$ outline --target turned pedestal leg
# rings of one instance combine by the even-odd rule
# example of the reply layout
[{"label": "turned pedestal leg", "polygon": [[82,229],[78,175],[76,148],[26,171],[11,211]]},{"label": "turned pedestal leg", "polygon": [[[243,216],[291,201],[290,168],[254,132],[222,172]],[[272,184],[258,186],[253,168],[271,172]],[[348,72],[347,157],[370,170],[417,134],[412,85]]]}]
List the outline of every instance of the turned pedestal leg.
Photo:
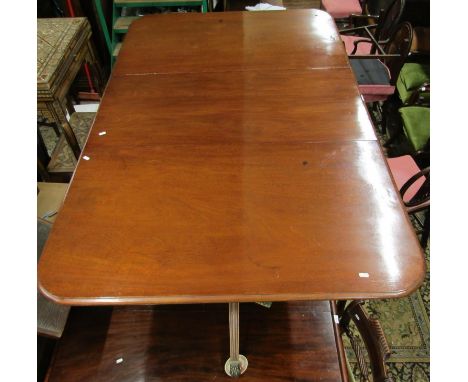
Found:
[{"label": "turned pedestal leg", "polygon": [[245,356],[239,354],[239,303],[229,303],[229,321],[230,343],[230,358],[226,361],[225,368],[226,373],[230,376],[236,378],[243,374],[247,368],[248,362]]}]

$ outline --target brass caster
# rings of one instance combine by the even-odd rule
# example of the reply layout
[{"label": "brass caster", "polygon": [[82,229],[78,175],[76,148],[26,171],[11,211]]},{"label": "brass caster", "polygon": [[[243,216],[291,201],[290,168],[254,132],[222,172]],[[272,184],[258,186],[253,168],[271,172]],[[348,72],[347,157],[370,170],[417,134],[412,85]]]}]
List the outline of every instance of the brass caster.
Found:
[{"label": "brass caster", "polygon": [[225,364],[225,370],[226,374],[230,376],[230,377],[237,378],[246,371],[246,370],[248,366],[248,361],[246,357],[242,355],[239,355],[239,360],[237,361],[231,361],[231,358],[228,359]]}]

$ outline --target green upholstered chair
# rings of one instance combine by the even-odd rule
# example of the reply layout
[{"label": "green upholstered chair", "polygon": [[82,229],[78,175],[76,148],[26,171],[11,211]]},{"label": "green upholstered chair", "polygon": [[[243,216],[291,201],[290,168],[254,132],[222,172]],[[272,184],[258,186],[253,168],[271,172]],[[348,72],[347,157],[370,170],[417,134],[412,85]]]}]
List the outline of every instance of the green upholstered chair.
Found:
[{"label": "green upholstered chair", "polygon": [[[429,135],[429,116],[430,94],[430,69],[428,64],[424,64],[412,62],[408,62],[403,65],[396,83],[397,90],[391,100],[392,101],[385,104],[385,111],[386,117],[382,121],[382,133],[386,133],[389,138],[385,144],[386,148],[395,147],[394,142],[405,132],[408,139],[408,148],[402,150],[397,150],[396,155],[413,154],[427,142]],[[421,109],[422,105],[426,107]]]},{"label": "green upholstered chair", "polygon": [[398,109],[401,116],[403,125],[403,130],[413,150],[416,152],[426,151],[429,144],[430,132],[430,110],[428,107],[420,106],[409,106]]},{"label": "green upholstered chair", "polygon": [[[419,103],[429,104],[429,100],[430,94],[428,90],[428,86],[430,82],[430,66],[418,63],[405,63],[400,72],[396,85],[399,97],[403,104],[404,105]],[[417,96],[416,93],[420,93]]]}]

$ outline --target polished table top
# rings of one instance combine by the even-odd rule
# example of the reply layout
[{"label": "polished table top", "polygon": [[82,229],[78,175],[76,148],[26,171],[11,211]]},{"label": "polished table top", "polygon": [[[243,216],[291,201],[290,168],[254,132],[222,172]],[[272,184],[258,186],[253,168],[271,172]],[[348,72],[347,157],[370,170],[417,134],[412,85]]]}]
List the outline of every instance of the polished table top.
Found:
[{"label": "polished table top", "polygon": [[[53,228],[39,267],[39,284],[42,292],[59,303],[82,305],[273,301],[286,300],[383,298],[403,296],[413,291],[422,281],[425,269],[421,249],[396,191],[347,60],[335,26],[326,13],[315,10],[167,15],[145,17],[132,24],[83,153],[89,160],[81,159],[65,202]],[[233,36],[244,36],[244,49],[234,41]],[[187,55],[178,67],[173,60],[183,54]]]},{"label": "polished table top", "polygon": [[336,29],[333,19],[322,11],[314,9],[290,11],[285,15],[281,12],[259,12],[233,12],[198,14],[171,14],[160,17],[141,19],[132,23],[131,30],[119,54],[119,59],[113,71],[114,76],[129,74],[149,74],[198,72],[237,72],[249,70],[263,71],[279,69],[313,69],[331,67],[344,67],[348,65],[347,58],[343,53],[343,44]]},{"label": "polished table top", "polygon": [[185,73],[174,75],[114,76],[106,89],[106,98],[101,105],[95,125],[112,131],[105,140],[99,139],[99,148],[110,145],[133,145],[140,144],[153,145],[175,143],[219,143],[240,144],[258,142],[272,143],[364,140],[375,140],[376,137],[350,68],[297,71],[279,70],[270,72],[250,71],[240,73]]}]

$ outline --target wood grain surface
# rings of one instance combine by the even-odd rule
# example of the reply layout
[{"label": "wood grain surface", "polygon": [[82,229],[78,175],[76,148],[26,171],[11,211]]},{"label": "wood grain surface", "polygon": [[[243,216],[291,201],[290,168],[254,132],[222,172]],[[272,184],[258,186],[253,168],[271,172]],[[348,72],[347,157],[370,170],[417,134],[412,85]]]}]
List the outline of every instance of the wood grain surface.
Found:
[{"label": "wood grain surface", "polygon": [[[65,381],[117,381],[121,382],[146,381],[160,382],[167,381],[233,381],[224,373],[224,363],[228,355],[229,345],[227,304],[174,306],[102,308],[73,308],[67,328],[59,345],[49,373],[48,382]],[[330,310],[328,302],[297,302],[293,303],[274,303],[270,310],[255,304],[240,304],[240,350],[249,358],[249,367],[240,380],[248,382],[275,382],[312,381],[335,382],[341,381],[339,365]]]},{"label": "wood grain surface", "polygon": [[[81,164],[52,232],[53,238],[47,244],[39,271],[41,290],[58,302],[72,304],[164,303],[313,299],[346,299],[399,296],[414,291],[425,273],[418,243],[396,193],[377,142],[364,142],[223,145],[219,144],[114,145],[104,148],[90,144],[84,153],[92,159]],[[370,274],[368,278],[358,277],[362,272]]]},{"label": "wood grain surface", "polygon": [[[235,302],[322,299],[359,299],[399,297],[414,291],[422,281],[425,269],[422,253],[391,177],[348,65],[344,49],[326,37],[337,33],[327,14],[313,10],[245,13],[146,16],[129,32],[118,65],[121,74],[114,73],[83,153],[89,160],[81,159],[66,199],[52,231],[39,266],[39,285],[42,292],[56,302],[76,305]],[[199,41],[200,46],[181,61],[177,54],[218,23],[221,16],[232,28]],[[222,50],[207,64],[205,53],[219,48],[240,31],[260,43]],[[129,68],[140,75],[121,75]],[[176,60],[183,68],[173,69]],[[147,72],[161,69],[165,74]]]},{"label": "wood grain surface", "polygon": [[100,107],[96,122],[109,132],[105,139],[92,136],[89,143],[101,147],[118,144],[135,145],[149,145],[171,143],[228,143],[233,144],[249,142],[304,142],[358,140],[377,140],[351,71],[347,68],[306,71],[294,71],[294,75],[285,70],[268,72],[250,71],[239,73],[190,73],[174,75],[159,75],[114,77],[106,91],[106,96]]},{"label": "wood grain surface", "polygon": [[348,62],[344,47],[332,17],[324,11],[313,9],[309,10],[293,10],[285,12],[220,12],[201,14],[188,14],[148,15],[132,23],[113,72],[113,76],[150,73],[223,72],[236,72],[248,70],[258,70],[265,71],[283,69],[292,70],[331,67],[346,67]]}]

